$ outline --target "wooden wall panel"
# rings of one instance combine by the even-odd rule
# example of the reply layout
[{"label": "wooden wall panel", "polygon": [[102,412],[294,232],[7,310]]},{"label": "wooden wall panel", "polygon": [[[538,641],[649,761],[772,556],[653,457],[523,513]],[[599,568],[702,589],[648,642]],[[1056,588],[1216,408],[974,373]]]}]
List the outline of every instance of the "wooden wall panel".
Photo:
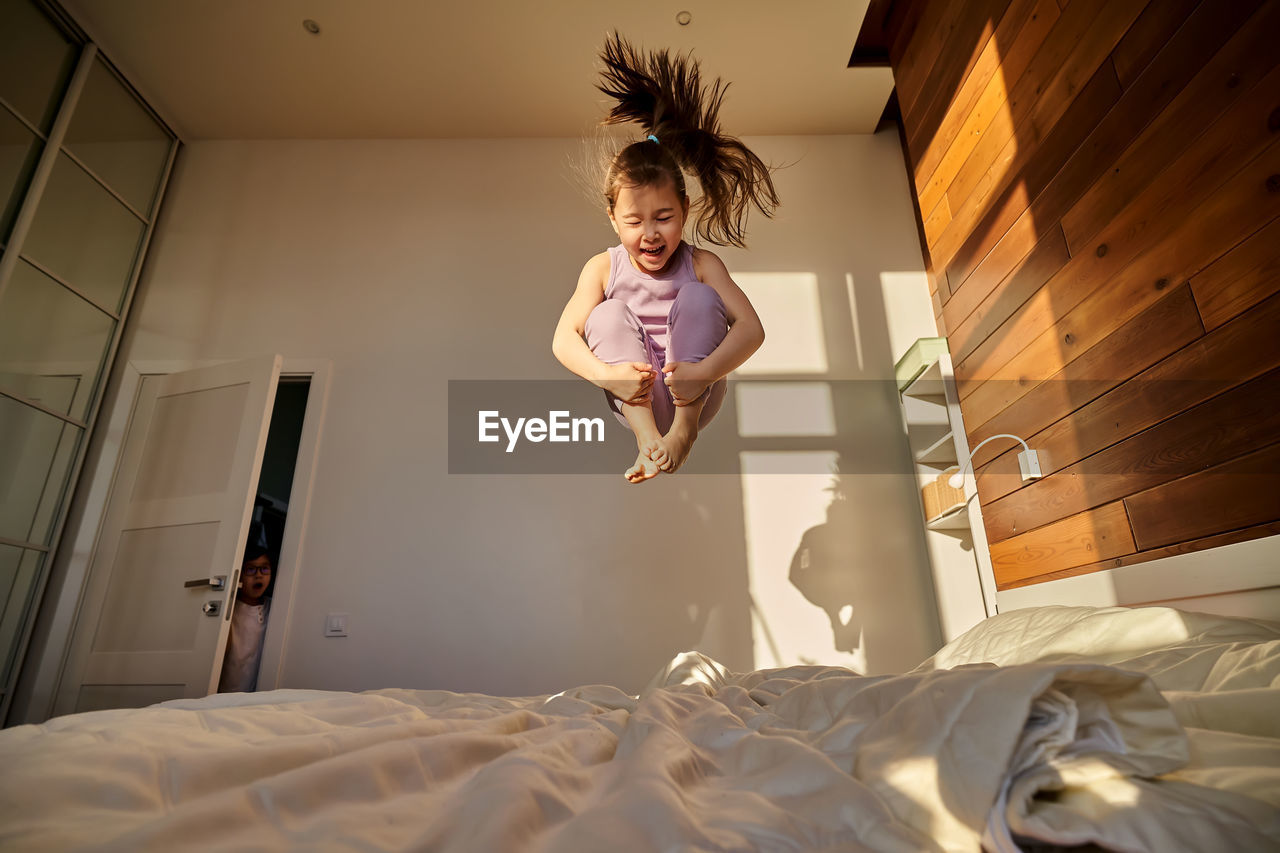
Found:
[{"label": "wooden wall panel", "polygon": [[1264,524],[1231,530],[1227,533],[1189,540],[1169,546],[1139,550],[1129,554],[1041,574],[1035,574],[1024,578],[1008,579],[1001,587],[1005,589],[1019,587],[1109,569],[1117,568],[1212,548],[1217,548],[1262,537],[1280,535],[1280,522],[1269,522]]},{"label": "wooden wall panel", "polygon": [[[994,132],[987,133],[956,176],[947,192],[954,207],[980,188],[989,196],[982,183],[995,172],[1002,176],[1014,174],[1039,150],[1039,144],[1105,64],[1108,75],[1113,79],[1108,53],[1133,19],[1135,3],[1099,2],[1100,9],[1090,15],[1091,0],[1080,0],[1067,7],[1026,72],[1019,80],[1010,96],[1008,113],[1013,126],[1006,132],[1004,122],[993,122]],[[991,191],[999,190],[1001,179],[994,179]],[[1034,140],[1036,144],[1029,146],[1027,140]]]},{"label": "wooden wall panel", "polygon": [[998,71],[985,88],[973,113],[965,117],[954,142],[941,152],[939,164],[927,178],[918,174],[916,180],[922,211],[932,209],[970,159],[976,156],[989,162],[995,155],[986,148],[978,150],[988,138],[1005,140],[1014,127],[1014,115],[1008,102],[1019,94],[1016,87],[1019,81],[1027,79],[1024,73],[1027,65],[1050,32],[1056,18],[1044,15],[1025,28],[1017,50],[1002,55]]},{"label": "wooden wall panel", "polygon": [[1159,486],[1237,457],[1280,436],[1280,372],[1274,371],[1179,414],[1145,431],[1110,446],[983,507],[987,535],[994,541],[1000,541],[1081,511]]},{"label": "wooden wall panel", "polygon": [[965,410],[966,423],[983,424],[1007,405],[1011,384],[1016,382],[1019,393],[1061,372],[1042,376],[1058,364],[1069,364],[1092,347],[1113,335],[1123,324],[1159,299],[1173,281],[1183,281],[1196,272],[1205,252],[1224,254],[1241,232],[1280,214],[1280,195],[1265,190],[1267,176],[1280,170],[1280,143],[1269,147],[1267,154],[1241,172],[1158,245],[1145,252],[1043,332],[1006,365],[987,374],[982,382],[963,377],[960,394],[970,405]]},{"label": "wooden wall panel", "polygon": [[[1258,524],[1280,517],[1280,491],[1274,487],[1280,468],[1280,442],[1230,461],[1125,499],[1137,548],[1143,549],[1161,546],[1221,530]],[[1200,508],[1193,515],[1178,511],[1189,504]]]},{"label": "wooden wall panel", "polygon": [[[1254,130],[1253,139],[1267,134],[1267,121],[1277,89],[1274,72],[1267,77],[1280,59],[1280,52],[1270,51],[1258,55],[1263,40],[1241,39],[1228,48],[1243,46],[1251,50],[1225,68],[1223,63],[1213,63],[1196,76],[1182,93],[1071,209],[1064,214],[1061,221],[1071,247],[1082,247],[1136,195],[1159,177],[1166,182],[1201,173],[1205,166],[1219,161],[1226,146],[1223,139],[1244,128]],[[1176,157],[1196,135],[1200,157]],[[1280,14],[1274,15],[1265,25],[1280,28]],[[1239,109],[1227,110],[1234,102],[1241,101]],[[1167,168],[1172,161],[1182,170]]]},{"label": "wooden wall panel", "polygon": [[[987,282],[997,281],[997,276],[985,276],[973,279],[942,307],[949,330],[949,346],[954,359],[964,360],[1007,319],[1037,293],[1047,281],[1065,265],[1070,258],[1064,235],[1059,227],[1053,227],[1018,261],[1013,264],[1011,272],[988,290],[979,289]],[[1032,217],[1019,218],[1000,242],[1000,247],[1018,255],[1025,251],[1024,244],[1036,238]],[[979,301],[975,307],[968,307],[971,300]]]},{"label": "wooden wall panel", "polygon": [[[999,171],[993,170],[981,178],[979,191],[971,194],[955,210],[955,226],[949,229],[937,243],[934,250],[945,267],[954,293],[967,283],[980,263],[986,263],[988,271],[999,265],[1006,269],[1027,251],[1019,238],[1044,233],[1035,222],[1053,221],[1040,209],[1056,200],[1042,197],[1043,190],[1060,171],[1061,159],[1078,150],[1103,117],[1113,113],[1121,91],[1111,63],[1103,63],[1062,117],[1038,146],[1043,157],[1013,159]],[[993,259],[986,254],[998,238],[1000,251]],[[991,242],[973,241],[973,236],[979,229]],[[980,287],[983,279],[1000,279],[995,275],[984,275],[975,282],[974,288]],[[997,193],[992,188],[998,183],[1004,188]],[[1037,200],[1034,207],[1028,204],[1033,197]]]},{"label": "wooden wall panel", "polygon": [[[1168,2],[1148,4],[1110,56],[1119,81],[1125,89],[1155,57],[1166,43],[1172,40],[1182,23],[1201,0],[1172,0]],[[1209,23],[1223,18],[1222,3],[1212,4],[1216,13],[1210,17]]]},{"label": "wooden wall panel", "polygon": [[1280,287],[1280,219],[1276,219],[1257,231],[1231,251],[1191,279],[1191,285],[1206,329],[1215,329],[1276,292]]},{"label": "wooden wall panel", "polygon": [[[1011,416],[988,425],[984,432],[1006,431],[1025,436],[1040,452],[1041,464],[1046,476],[1089,456],[1273,369],[1280,368],[1280,348],[1273,345],[1280,322],[1280,296],[1269,299],[1256,311],[1245,313],[1226,325],[1199,338],[1197,326],[1178,314],[1186,302],[1184,287],[1134,321],[1136,331],[1146,331],[1160,323],[1183,327],[1167,338],[1164,346],[1184,340],[1168,358],[1160,350],[1153,354],[1154,366],[1124,382],[1102,381],[1115,386],[1097,398],[1086,399],[1099,386],[1097,382],[1046,383],[1035,391],[1007,411]],[[993,442],[982,449],[976,459],[978,488],[983,502],[992,502],[1022,487],[1016,459],[1017,446],[1006,450]],[[1050,426],[1039,428],[1043,422],[1053,420]]]},{"label": "wooden wall panel", "polygon": [[1123,503],[1119,501],[1090,511],[1078,513],[1043,527],[990,545],[994,571],[1001,584],[1032,578],[1040,575],[1119,556],[1134,551],[1134,542]]},{"label": "wooden wall panel", "polygon": [[[1024,372],[1045,363],[1030,354],[1017,358],[1035,343],[1042,350],[1056,345],[1051,338],[1071,346],[1088,328],[1076,329],[1073,339],[1055,332],[1067,316],[1090,297],[1116,291],[1119,280],[1138,278],[1154,286],[1163,275],[1149,273],[1162,269],[1168,252],[1196,253],[1197,229],[1218,225],[1209,218],[1209,210],[1230,210],[1235,203],[1249,204],[1252,226],[1269,221],[1280,208],[1280,194],[1267,190],[1267,184],[1276,169],[1276,132],[1266,131],[1265,112],[1260,123],[1256,114],[1280,97],[1280,73],[1268,77],[1269,91],[1261,90],[1224,116],[1233,126],[1200,137],[1182,149],[1170,167],[1138,194],[1050,279],[1033,300],[1009,318],[955,367],[963,398],[973,392],[976,383],[1010,372]],[[1219,255],[1201,253],[1197,271]],[[1237,240],[1252,232],[1251,228],[1236,233]]]},{"label": "wooden wall panel", "polygon": [[[1099,449],[1107,445],[1086,442],[1089,406],[1126,381],[1187,346],[1204,333],[1189,285],[1183,285],[1131,320],[1045,382],[1027,390],[1023,383],[987,383],[994,393],[1004,392],[1013,402],[992,418],[970,428],[976,433],[991,434],[1010,433],[1037,440],[1037,447],[1044,447],[1046,473],[1083,457],[1068,458],[1068,447]],[[1002,443],[991,443],[980,449],[973,462],[979,475],[1006,472],[1008,460],[991,468],[990,463],[1004,455],[1013,460],[1012,472],[1017,474],[1016,451]],[[1057,433],[1044,434],[1051,425],[1064,424],[1060,443],[1050,453],[1046,442]],[[1123,393],[1127,398],[1143,390],[1136,383]],[[1001,495],[993,491],[983,493],[983,499],[992,500]],[[1142,386],[1158,384],[1159,379],[1143,379]],[[1107,430],[1112,441],[1127,437]]]},{"label": "wooden wall panel", "polygon": [[[1035,221],[1056,222],[1081,193],[1106,171],[1118,152],[1124,151],[1137,136],[1219,49],[1260,0],[1201,5],[1134,81],[1127,85],[1120,101],[1090,131],[1088,139],[1061,165],[1052,158],[1037,161],[1040,172],[1049,175],[1047,184],[1033,172],[1017,176],[998,202],[991,204],[982,222],[969,232],[955,232],[932,248],[952,282],[964,283],[981,263],[983,273],[975,280],[998,280],[1020,256],[1007,245],[1011,235],[1033,228]],[[953,327],[960,319],[949,307],[948,324]],[[1230,52],[1218,62],[1230,60]]]},{"label": "wooden wall panel", "polygon": [[983,22],[1002,17],[1011,0],[970,0],[966,4],[945,3],[940,15],[932,19],[934,25],[926,36],[917,36],[911,47],[920,49],[915,62],[904,65],[904,79],[895,80],[902,115],[917,115],[925,111],[940,89],[954,89],[971,72],[981,53]]},{"label": "wooden wall panel", "polygon": [[902,137],[918,208],[935,310],[953,356],[970,446],[1002,431],[1020,434],[1043,451],[1046,478],[1024,485],[1016,475],[1016,449],[992,442],[977,460],[979,492],[998,585],[1007,588],[1280,532],[1280,502],[1249,500],[1236,490],[1248,470],[1252,489],[1280,491],[1280,341],[1280,54],[1272,44],[1280,26],[1280,0],[985,0],[970,4],[904,0],[885,21],[902,110]]},{"label": "wooden wall panel", "polygon": [[986,39],[976,60],[963,76],[963,84],[954,97],[947,97],[946,87],[931,81],[929,97],[921,100],[913,110],[903,112],[915,131],[907,140],[909,150],[919,151],[921,145],[928,145],[913,171],[915,175],[928,176],[933,174],[943,153],[949,150],[960,132],[961,119],[970,114],[994,77],[1000,72],[1003,59],[998,48],[999,44],[1009,44],[1028,21],[1047,28],[1057,16],[1058,11],[1055,0],[1012,0],[1001,17],[992,38]]}]

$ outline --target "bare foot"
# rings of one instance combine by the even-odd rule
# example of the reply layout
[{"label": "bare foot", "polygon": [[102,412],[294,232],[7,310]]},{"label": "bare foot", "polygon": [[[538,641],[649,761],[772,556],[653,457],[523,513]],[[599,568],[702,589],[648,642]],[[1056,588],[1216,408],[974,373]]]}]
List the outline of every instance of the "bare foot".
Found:
[{"label": "bare foot", "polygon": [[649,457],[645,451],[641,450],[638,454],[635,464],[623,473],[629,483],[639,483],[657,476],[661,471],[659,464]]},{"label": "bare foot", "polygon": [[661,468],[668,460],[668,452],[663,443],[662,437],[660,435],[644,441],[638,441],[638,445],[640,453],[657,464]]},{"label": "bare foot", "polygon": [[673,426],[669,432],[660,440],[666,456],[666,461],[658,464],[663,472],[671,473],[680,468],[687,459],[698,434],[696,428],[692,430],[683,429]]}]

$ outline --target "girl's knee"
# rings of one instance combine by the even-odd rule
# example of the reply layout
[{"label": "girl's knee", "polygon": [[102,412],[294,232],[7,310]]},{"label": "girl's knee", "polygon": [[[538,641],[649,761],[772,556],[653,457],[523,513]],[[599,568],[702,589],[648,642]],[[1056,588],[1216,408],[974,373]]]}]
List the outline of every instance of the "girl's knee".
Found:
[{"label": "girl's knee", "polygon": [[584,338],[590,350],[602,361],[608,364],[638,361],[651,361],[647,348],[645,331],[642,323],[625,303],[616,299],[606,299],[593,308],[584,324]]},{"label": "girl's knee", "polygon": [[593,308],[584,324],[584,333],[590,346],[595,349],[594,343],[609,338],[615,338],[620,335],[625,339],[630,340],[642,326],[626,303],[617,299],[606,299]]},{"label": "girl's knee", "polygon": [[605,324],[610,326],[629,325],[629,316],[630,310],[624,301],[617,299],[605,299],[593,308],[588,316],[586,323],[587,327]]},{"label": "girl's knee", "polygon": [[710,309],[718,309],[722,314],[725,309],[723,300],[714,288],[702,282],[698,281],[682,285],[675,298],[675,305],[682,306],[688,310],[699,311],[699,312]]},{"label": "girl's knee", "polygon": [[676,360],[696,362],[706,358],[724,338],[727,332],[727,310],[721,297],[711,286],[698,282],[683,285],[677,295],[669,316],[672,335],[671,353]]}]

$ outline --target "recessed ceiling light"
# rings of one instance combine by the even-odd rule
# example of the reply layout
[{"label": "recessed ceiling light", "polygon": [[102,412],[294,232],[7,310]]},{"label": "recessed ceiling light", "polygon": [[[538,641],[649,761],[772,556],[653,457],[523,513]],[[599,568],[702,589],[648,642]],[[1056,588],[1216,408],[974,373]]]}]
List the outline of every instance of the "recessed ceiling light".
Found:
[{"label": "recessed ceiling light", "polygon": [[320,32],[320,27],[317,22],[311,19],[305,19],[302,23],[305,30],[309,33],[317,36]]},{"label": "recessed ceiling light", "polygon": [[688,11],[681,11],[677,13],[676,20],[680,26],[686,26],[690,24],[692,19],[691,13]]}]

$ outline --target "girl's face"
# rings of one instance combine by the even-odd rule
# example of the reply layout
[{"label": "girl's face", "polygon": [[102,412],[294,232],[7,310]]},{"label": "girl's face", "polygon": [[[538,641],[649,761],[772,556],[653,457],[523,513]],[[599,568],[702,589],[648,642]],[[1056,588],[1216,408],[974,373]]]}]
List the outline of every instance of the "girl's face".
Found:
[{"label": "girl's face", "polygon": [[652,274],[660,273],[666,270],[681,242],[684,222],[688,211],[689,199],[678,196],[673,182],[668,181],[658,185],[624,186],[619,189],[613,209],[609,211],[609,218],[625,249],[639,268]]},{"label": "girl's face", "polygon": [[272,568],[270,560],[267,556],[263,555],[243,564],[241,575],[242,590],[247,597],[254,599],[259,599],[264,595],[270,582],[272,574]]}]

